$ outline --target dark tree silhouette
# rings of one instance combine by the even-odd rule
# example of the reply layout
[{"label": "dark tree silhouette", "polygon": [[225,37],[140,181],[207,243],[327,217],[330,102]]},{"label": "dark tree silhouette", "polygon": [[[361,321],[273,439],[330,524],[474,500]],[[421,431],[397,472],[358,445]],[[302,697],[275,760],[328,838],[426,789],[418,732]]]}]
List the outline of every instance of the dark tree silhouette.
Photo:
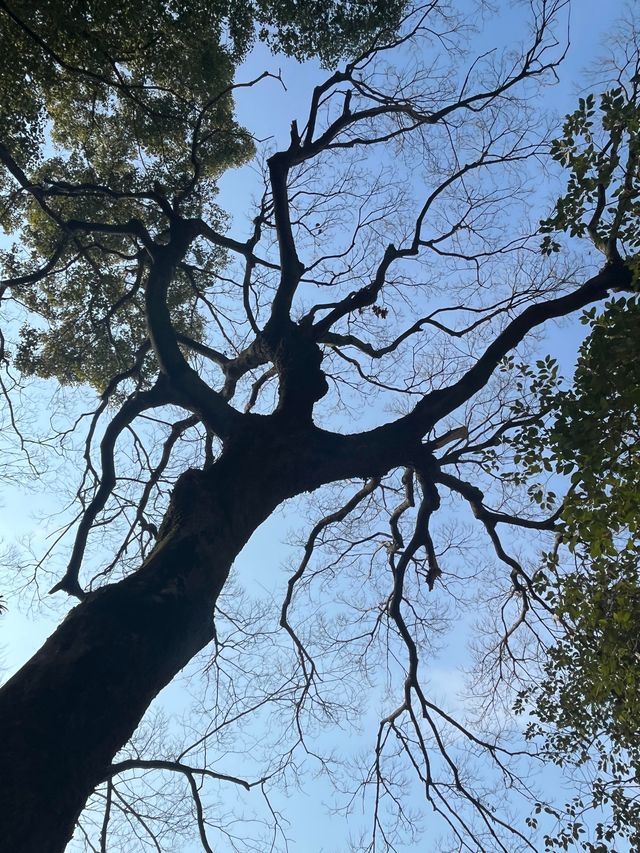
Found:
[{"label": "dark tree silhouette", "polygon": [[[539,236],[509,227],[513,212],[531,193],[529,166],[547,155],[550,141],[531,105],[537,85],[552,81],[564,53],[558,35],[565,0],[532,1],[528,44],[500,55],[495,50],[471,60],[459,51],[464,21],[435,0],[399,16],[400,6],[381,12],[375,4],[310,4],[326,25],[314,42],[289,3],[260,5],[251,13],[276,45],[295,55],[352,56],[314,89],[304,124],[292,123],[289,144],[266,158],[263,193],[246,240],[229,236],[215,198],[218,174],[251,155],[253,140],[233,119],[234,67],[250,39],[251,22],[230,20],[230,31],[240,44],[208,53],[205,29],[223,18],[210,4],[191,4],[166,23],[164,3],[145,4],[137,20],[77,22],[75,6],[64,12],[59,29],[31,3],[0,4],[8,51],[23,58],[22,90],[9,104],[23,120],[2,123],[6,230],[22,229],[21,244],[4,254],[8,272],[1,293],[27,313],[10,369],[99,389],[99,405],[88,418],[85,473],[77,494],[81,510],[68,567],[50,591],[77,597],[78,603],[39,651],[1,689],[0,842],[6,851],[63,851],[92,792],[106,784],[103,850],[118,775],[130,770],[174,771],[187,779],[203,848],[210,850],[198,782],[213,770],[158,758],[113,759],[128,742],[153,699],[197,653],[217,638],[214,612],[234,560],[255,531],[284,501],[334,483],[353,484],[352,496],[316,523],[288,587],[279,619],[297,654],[294,707],[298,727],[318,688],[316,664],[291,615],[292,603],[329,528],[372,513],[389,521],[386,536],[370,534],[368,542],[387,567],[386,592],[364,611],[354,653],[390,632],[402,649],[403,696],[379,727],[369,783],[376,789],[372,849],[389,849],[380,803],[396,795],[383,767],[386,750],[406,753],[429,801],[468,849],[512,850],[531,843],[479,797],[449,753],[443,725],[463,734],[509,776],[505,748],[470,732],[430,700],[421,681],[421,596],[435,594],[447,575],[432,526],[445,495],[460,497],[483,527],[509,578],[503,608],[516,607],[515,625],[505,628],[500,654],[508,661],[509,637],[534,607],[547,612],[533,578],[500,538],[502,528],[555,532],[560,509],[538,518],[508,504],[492,509],[483,485],[505,437],[537,416],[503,362],[533,330],[632,286],[632,270],[617,239],[624,217],[613,213],[600,267],[585,275],[539,252]],[[369,429],[360,427],[353,400],[373,400],[375,395],[394,400],[396,415]],[[111,563],[97,571],[87,557],[97,532],[124,529]],[[393,152],[398,172],[375,174],[371,151]],[[624,205],[624,195],[611,196],[592,217],[589,233],[604,227],[604,204]],[[37,158],[33,144],[45,133],[60,147]],[[477,830],[456,806],[458,797],[473,805],[481,826]],[[431,773],[431,749],[440,753],[444,770]],[[151,411],[164,440],[146,431]],[[421,167],[411,188],[412,163]]]}]

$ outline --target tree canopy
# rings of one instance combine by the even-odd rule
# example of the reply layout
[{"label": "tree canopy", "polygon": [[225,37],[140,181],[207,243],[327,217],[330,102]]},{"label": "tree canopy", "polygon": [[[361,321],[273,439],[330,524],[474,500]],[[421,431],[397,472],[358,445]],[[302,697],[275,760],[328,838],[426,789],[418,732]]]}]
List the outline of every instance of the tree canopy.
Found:
[{"label": "tree canopy", "polygon": [[[6,60],[0,80],[4,204],[2,225],[9,232],[20,229],[20,251],[5,255],[6,266],[22,280],[36,272],[42,259],[70,267],[64,288],[42,286],[24,294],[30,308],[46,320],[46,329],[24,326],[18,364],[25,372],[57,377],[63,382],[89,382],[101,391],[120,366],[133,356],[144,337],[144,314],[138,295],[124,286],[123,263],[132,264],[129,236],[116,228],[116,223],[141,216],[146,228],[163,229],[162,201],[170,197],[191,215],[207,214],[210,224],[219,225],[225,215],[215,207],[216,180],[225,169],[241,164],[254,153],[251,136],[235,122],[232,96],[234,71],[256,36],[298,58],[316,54],[327,63],[355,49],[383,25],[392,28],[398,21],[402,3],[235,3],[152,3],[3,5],[1,44]],[[191,296],[193,286],[183,277],[172,293],[173,321],[181,332],[199,339],[201,332]],[[115,228],[101,235],[101,249],[79,251],[80,233],[71,236],[63,222],[98,220]],[[42,183],[45,195],[15,194],[14,181]],[[222,255],[209,254],[202,273],[207,276],[223,262]],[[100,293],[92,292],[96,273],[101,279]]]},{"label": "tree canopy", "polygon": [[[595,853],[611,849],[608,845],[626,837],[633,848],[640,843],[640,823],[637,782],[640,770],[637,735],[640,729],[639,672],[640,581],[638,573],[639,526],[639,451],[640,380],[634,355],[640,324],[638,296],[612,298],[600,312],[591,307],[581,318],[591,331],[581,347],[571,389],[552,392],[545,400],[552,413],[546,428],[526,434],[524,455],[533,453],[538,461],[543,453],[559,472],[571,477],[571,487],[564,501],[558,540],[537,580],[566,632],[549,650],[542,680],[521,693],[521,700],[533,701],[535,714],[528,731],[530,738],[544,737],[550,758],[563,765],[573,761],[579,766],[593,759],[600,773],[593,784],[593,804],[613,806],[613,821],[598,825],[597,842],[585,847]],[[577,797],[572,827],[582,821],[587,797]],[[558,555],[564,545],[573,556],[573,567],[567,572]],[[566,830],[555,841],[561,849]]]},{"label": "tree canopy", "polygon": [[[514,25],[505,44],[469,25],[470,3],[311,0],[307,2],[0,2],[0,224],[4,231],[0,293],[0,386],[8,431],[33,472],[70,498],[46,554],[6,556],[6,600],[25,587],[76,603],[43,647],[1,688],[0,837],[24,853],[119,849],[286,850],[289,835],[281,793],[320,779],[350,828],[342,848],[366,852],[414,850],[424,826],[434,850],[503,851],[573,849],[602,853],[640,844],[639,692],[640,374],[637,363],[640,183],[640,37],[626,19],[597,80],[558,129],[541,99],[562,72],[569,0],[499,4]],[[242,79],[241,64],[257,40],[297,60],[316,58],[324,71],[283,146],[258,138],[235,115],[239,93],[265,98],[264,85],[287,86],[281,70]],[[270,586],[231,574],[233,562],[261,524],[292,499],[312,520],[285,579]],[[472,635],[469,695],[464,705],[438,697],[437,661],[461,654],[459,633]],[[220,177],[250,162],[260,177],[243,226],[224,211]],[[181,724],[147,712],[155,698],[186,666],[195,699]],[[560,374],[567,347],[557,331],[541,344],[538,331],[574,315],[586,331],[570,384]],[[554,765],[574,774],[566,801],[530,782],[531,768]],[[24,413],[50,394],[45,425]],[[239,805],[229,814],[229,788]]]},{"label": "tree canopy", "polygon": [[[638,574],[640,496],[640,380],[635,353],[640,321],[638,297],[614,295],[602,308],[591,307],[580,317],[589,332],[580,349],[571,387],[565,390],[559,386],[557,367],[543,367],[537,375],[541,417],[517,437],[526,473],[536,475],[544,466],[571,479],[563,504],[557,539],[537,580],[566,632],[549,649],[542,679],[522,692],[517,708],[524,711],[524,700],[533,701],[534,719],[528,730],[529,737],[544,736],[550,758],[561,764],[585,765],[594,754],[599,774],[592,784],[591,803],[612,808],[612,823],[599,822],[595,841],[584,844],[586,849],[600,853],[624,838],[634,847],[640,843],[638,736],[640,730],[639,677],[640,578]],[[552,156],[569,170],[567,193],[559,198],[553,216],[542,222],[544,252],[560,251],[553,232],[567,231],[573,236],[586,237],[609,259],[615,258],[619,241],[628,249],[634,287],[637,291],[639,119],[638,90],[640,83],[638,56],[629,52],[621,68],[617,57],[615,85],[600,95],[581,98],[577,110],[566,117],[562,136],[551,145]],[[583,833],[583,814],[590,797],[576,797],[569,827],[547,842],[566,850],[567,840]],[[572,553],[573,565],[568,571],[559,555],[564,546]]]}]

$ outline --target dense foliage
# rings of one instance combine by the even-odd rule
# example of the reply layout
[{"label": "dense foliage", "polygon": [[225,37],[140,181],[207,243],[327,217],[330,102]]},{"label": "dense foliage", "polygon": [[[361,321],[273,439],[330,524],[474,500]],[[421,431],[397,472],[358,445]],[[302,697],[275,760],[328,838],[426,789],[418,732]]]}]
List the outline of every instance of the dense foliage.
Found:
[{"label": "dense foliage", "polygon": [[[220,3],[203,0],[174,4],[159,0],[138,3],[24,2],[0,6],[0,48],[5,59],[0,74],[0,157],[7,167],[0,175],[0,224],[6,232],[20,231],[19,242],[1,257],[9,275],[23,282],[22,300],[40,322],[24,325],[16,365],[27,374],[58,378],[63,383],[90,383],[102,393],[110,378],[128,365],[144,339],[141,257],[131,251],[129,235],[114,227],[117,222],[142,221],[147,230],[164,228],[161,199],[171,195],[183,214],[205,215],[214,227],[224,226],[225,214],[216,206],[216,180],[224,170],[246,161],[254,152],[251,136],[234,118],[233,85],[235,70],[257,37],[299,59],[314,55],[329,63],[360,48],[372,34],[397,25],[403,2]],[[171,306],[175,329],[199,341],[203,332],[195,295],[226,260],[223,252],[202,254],[189,270],[182,270],[172,285]],[[69,267],[65,278],[39,287],[31,277],[45,262]],[[62,221],[113,223],[115,232],[83,236],[62,226]],[[16,168],[25,180],[43,186],[44,194],[15,194]],[[126,275],[132,268],[141,272],[133,286]]]},{"label": "dense foliage", "polygon": [[[637,296],[612,298],[600,312],[593,307],[581,317],[590,332],[582,345],[571,388],[560,390],[556,370],[539,398],[545,407],[546,426],[530,429],[520,436],[520,448],[530,474],[544,458],[548,467],[571,481],[562,507],[562,523],[555,549],[545,555],[545,564],[536,581],[565,633],[548,650],[542,680],[522,692],[515,708],[534,717],[528,728],[529,738],[543,738],[547,757],[561,765],[596,766],[591,791],[570,804],[570,829],[560,833],[552,843],[564,850],[576,827],[576,839],[584,830],[584,812],[591,807],[612,807],[612,821],[597,824],[598,843],[586,842],[585,850],[604,851],[624,837],[634,847],[640,843],[640,754],[637,747],[640,728],[640,581],[638,566],[640,543],[640,376],[636,354],[640,323],[640,306]],[[566,547],[570,553],[569,568],[562,552]]]},{"label": "dense foliage", "polygon": [[[561,521],[555,548],[547,554],[536,581],[564,633],[548,650],[541,681],[522,691],[515,709],[532,714],[527,736],[543,738],[547,756],[560,765],[595,766],[591,790],[568,805],[569,828],[548,839],[549,846],[566,849],[584,833],[584,813],[591,807],[611,807],[612,819],[598,822],[595,842],[585,842],[584,849],[601,853],[624,837],[634,849],[640,842],[640,754],[638,750],[640,710],[640,370],[636,353],[640,331],[640,303],[637,296],[614,296],[600,309],[592,306],[580,319],[589,332],[581,347],[571,386],[564,391],[559,383],[557,365],[538,365],[533,387],[542,415],[515,439],[528,477],[545,469],[563,477],[569,486],[562,504]],[[552,144],[552,157],[569,171],[568,190],[558,201],[553,216],[542,223],[543,253],[561,251],[555,235],[564,230],[574,237],[587,237],[611,264],[616,261],[618,241],[627,251],[637,290],[640,207],[638,72],[618,76],[618,85],[599,96],[581,97],[578,109],[566,118],[562,136]],[[533,487],[539,501],[546,492]]]}]

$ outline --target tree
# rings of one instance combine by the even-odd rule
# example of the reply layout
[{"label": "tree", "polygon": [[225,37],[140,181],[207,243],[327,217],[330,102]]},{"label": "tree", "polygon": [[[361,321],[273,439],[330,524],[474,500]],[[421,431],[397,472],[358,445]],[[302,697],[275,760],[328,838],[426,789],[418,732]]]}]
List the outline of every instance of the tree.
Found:
[{"label": "tree", "polygon": [[[528,455],[534,450],[538,459],[546,452],[556,468],[571,476],[571,490],[565,499],[559,536],[536,580],[564,629],[548,650],[543,675],[521,692],[518,709],[534,708],[526,733],[530,739],[541,739],[548,759],[562,766],[573,764],[587,773],[588,783],[569,806],[569,820],[561,821],[562,830],[546,839],[550,849],[566,849],[566,841],[583,832],[584,812],[596,805],[612,815],[597,822],[595,840],[584,845],[592,853],[604,853],[625,839],[632,849],[640,842],[637,733],[640,723],[638,700],[638,626],[640,622],[638,570],[638,455],[637,451],[638,385],[632,352],[638,329],[638,302],[636,296],[611,299],[598,316],[592,307],[582,318],[593,329],[582,346],[572,389],[558,390],[545,402],[553,415],[540,431],[529,432],[524,442]],[[573,558],[568,567],[560,557],[561,547],[567,547]]]},{"label": "tree", "polygon": [[[434,0],[414,9],[387,3],[166,4],[158,0],[135,6],[94,4],[82,20],[75,5],[1,4],[6,52],[16,59],[3,71],[3,226],[20,239],[6,254],[2,297],[19,305],[25,319],[13,352],[3,351],[6,369],[96,389],[100,396],[86,428],[86,469],[76,496],[81,508],[68,567],[52,588],[80,600],[43,647],[0,691],[2,836],[9,850],[62,851],[91,792],[104,785],[103,850],[119,776],[129,771],[174,771],[187,779],[203,848],[210,849],[198,780],[223,777],[209,768],[137,755],[118,760],[155,695],[212,640],[220,652],[221,596],[234,559],[259,525],[285,501],[332,484],[353,492],[315,524],[287,590],[279,621],[295,652],[292,670],[270,700],[291,707],[293,742],[274,765],[273,776],[294,765],[294,749],[305,748],[305,723],[337,713],[322,684],[324,660],[343,648],[365,681],[372,656],[386,649],[388,675],[402,678],[400,702],[379,724],[374,760],[364,771],[360,790],[374,790],[373,838],[366,849],[393,849],[383,812],[411,829],[412,818],[397,795],[397,765],[405,758],[431,805],[467,850],[533,848],[524,833],[487,805],[456,760],[446,729],[485,753],[509,785],[519,785],[504,744],[467,728],[428,698],[423,667],[433,628],[428,597],[448,581],[447,564],[433,529],[446,495],[467,503],[507,571],[496,607],[497,622],[514,617],[495,648],[499,666],[520,666],[511,649],[512,636],[535,613],[554,616],[537,575],[510,553],[499,532],[504,528],[555,533],[561,512],[542,488],[543,518],[525,512],[503,471],[519,430],[541,421],[534,396],[554,372],[550,361],[532,390],[511,367],[510,355],[534,329],[632,287],[635,271],[626,229],[636,213],[637,148],[614,142],[616,166],[592,185],[570,143],[561,152],[577,176],[570,207],[559,208],[543,229],[586,232],[605,256],[588,274],[554,258],[556,243],[547,238],[541,255],[536,227],[514,233],[508,226],[530,191],[528,167],[549,151],[549,138],[530,106],[536,85],[552,80],[564,52],[556,36],[566,1],[531,2],[529,43],[498,56],[494,50],[469,60],[462,51],[464,15]],[[292,123],[289,145],[266,158],[264,193],[245,241],[229,236],[216,197],[218,176],[254,153],[252,138],[234,119],[232,96],[239,86],[232,77],[257,28],[259,37],[295,56],[317,55],[334,69],[313,91],[306,123]],[[319,622],[309,636],[292,616],[298,591],[316,580],[330,586],[337,568],[313,569],[314,554],[332,546],[360,592],[351,617]],[[381,391],[396,411],[368,429],[354,408]],[[108,566],[94,567],[91,551],[105,527],[120,537]],[[391,150],[395,171],[368,177],[365,167],[382,168],[369,152]],[[425,167],[418,205],[401,179],[414,177],[416,162]],[[622,191],[606,194],[623,148]],[[352,525],[347,545],[331,528]],[[492,502],[488,494],[492,481],[505,489]],[[164,435],[149,430],[150,412]]]},{"label": "tree", "polygon": [[[601,822],[598,827],[598,843],[586,848],[597,853],[611,849],[605,844],[625,836],[634,847],[640,842],[637,733],[640,722],[638,702],[638,626],[640,622],[638,572],[638,384],[632,351],[638,328],[638,303],[636,295],[610,300],[598,316],[592,307],[582,318],[593,329],[581,349],[572,389],[554,394],[554,418],[550,427],[541,431],[558,467],[571,476],[572,487],[564,502],[563,523],[555,548],[546,556],[547,565],[538,580],[567,632],[550,648],[543,679],[522,693],[522,698],[534,703],[536,721],[530,722],[529,737],[544,736],[549,756],[562,765],[573,755],[578,766],[594,762],[599,772],[589,798],[578,797],[574,825],[582,816],[586,799],[613,807],[612,823]],[[569,572],[561,565],[557,552],[566,545],[575,559]]]},{"label": "tree", "polygon": [[[542,679],[523,690],[520,699],[533,702],[535,719],[529,726],[529,737],[544,736],[549,757],[562,765],[573,760],[579,768],[593,759],[598,772],[589,795],[576,798],[570,827],[546,842],[561,847],[582,819],[586,801],[612,807],[612,821],[598,823],[596,842],[585,847],[597,853],[608,850],[608,843],[624,837],[635,847],[640,841],[637,734],[640,724],[638,701],[638,627],[640,623],[638,562],[640,505],[638,440],[640,379],[633,354],[639,326],[637,293],[626,297],[617,294],[600,309],[593,307],[582,313],[581,322],[591,329],[580,350],[571,389],[560,389],[556,372],[543,367],[537,377],[541,418],[516,437],[528,473],[537,474],[546,455],[546,465],[569,477],[571,486],[564,500],[558,538],[537,580],[566,631],[549,649]],[[558,200],[554,215],[543,223],[543,250],[552,251],[554,230],[588,237],[607,258],[615,254],[618,240],[634,251],[639,246],[637,192],[640,62],[636,49],[625,46],[605,68],[611,73],[610,87],[598,99],[592,94],[580,100],[578,109],[566,118],[563,136],[553,144],[554,156],[570,170],[567,192]],[[558,554],[565,545],[574,559],[568,570]],[[637,260],[631,257],[627,262],[637,283]]]}]

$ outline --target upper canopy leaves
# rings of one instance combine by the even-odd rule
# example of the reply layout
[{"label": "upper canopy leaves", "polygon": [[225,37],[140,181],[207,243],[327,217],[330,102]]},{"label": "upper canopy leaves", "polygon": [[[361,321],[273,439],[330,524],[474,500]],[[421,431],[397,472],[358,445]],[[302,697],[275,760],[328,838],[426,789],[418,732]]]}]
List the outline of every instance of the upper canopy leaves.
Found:
[{"label": "upper canopy leaves", "polygon": [[[142,299],[146,258],[138,233],[102,233],[94,239],[63,226],[71,221],[117,225],[134,219],[161,242],[174,209],[184,215],[206,215],[209,224],[217,228],[225,218],[215,204],[216,178],[227,168],[242,163],[254,152],[251,136],[234,118],[233,87],[236,68],[257,35],[275,48],[300,57],[316,55],[327,64],[358,47],[378,32],[396,25],[405,2],[373,0],[303,4],[273,0],[246,2],[144,0],[140,2],[0,2],[0,46],[5,60],[0,71],[0,159],[6,168],[0,171],[0,224],[7,233],[20,232],[19,244],[3,256],[7,272],[14,278],[24,276],[19,299],[45,321],[45,327],[24,326],[17,364],[25,372],[57,377],[61,382],[89,382],[102,391],[111,377],[130,365],[145,336]],[[200,281],[224,262],[224,253],[214,248],[188,275],[181,271],[171,292],[172,320],[177,331],[198,339],[201,325],[194,299]],[[38,273],[54,258],[56,277]]]},{"label": "upper canopy leaves", "polygon": [[[213,173],[246,154],[249,138],[234,122],[232,100],[223,93],[231,85],[236,67],[252,43],[256,31],[275,48],[300,57],[316,55],[328,63],[357,48],[378,29],[396,25],[404,3],[374,0],[304,4],[271,0],[232,3],[209,0],[117,2],[31,2],[0,3],[0,38],[4,61],[0,79],[0,128],[4,144],[25,169],[39,150],[46,128],[65,150],[82,156],[102,179],[113,178],[114,172],[152,158],[171,180],[176,180],[176,159],[188,160],[190,137],[194,121],[204,108],[207,114],[200,141],[210,133],[200,157]],[[171,171],[160,167],[169,160]]]}]

